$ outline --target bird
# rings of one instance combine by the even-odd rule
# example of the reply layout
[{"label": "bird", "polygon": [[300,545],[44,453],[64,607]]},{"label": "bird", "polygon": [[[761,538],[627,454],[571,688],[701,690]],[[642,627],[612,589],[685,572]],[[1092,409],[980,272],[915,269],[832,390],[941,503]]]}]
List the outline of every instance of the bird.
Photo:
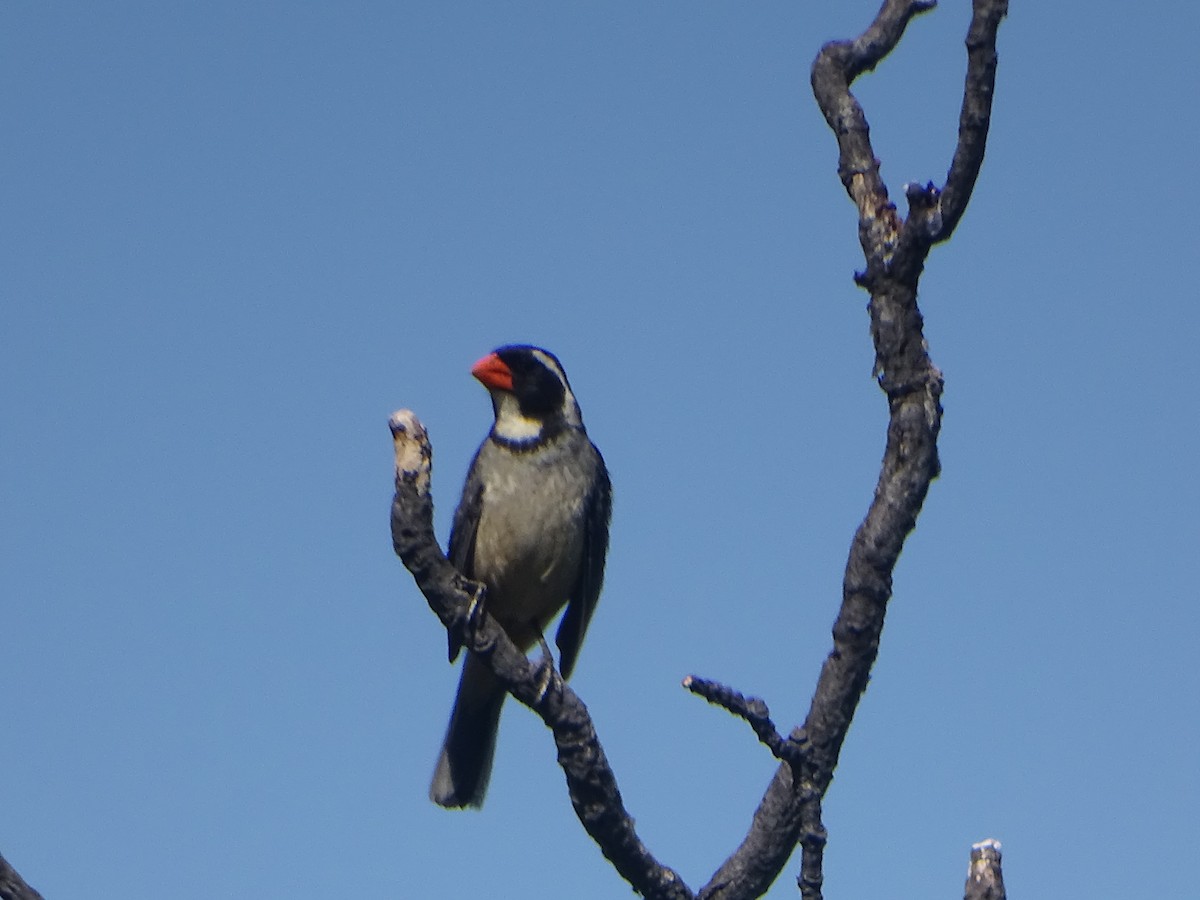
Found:
[{"label": "bird", "polygon": [[[579,407],[561,363],[553,353],[529,344],[504,345],[476,362],[470,373],[489,390],[495,421],[471,462],[451,529],[448,557],[462,574],[485,585],[485,608],[523,652],[544,641],[544,631],[558,612],[566,607],[556,634],[561,678],[569,678],[602,589],[609,539],[613,490],[604,460],[585,429]],[[505,688],[483,661],[468,651],[429,793],[431,801],[445,808],[481,808],[489,781]],[[460,647],[451,637],[451,660]]]}]

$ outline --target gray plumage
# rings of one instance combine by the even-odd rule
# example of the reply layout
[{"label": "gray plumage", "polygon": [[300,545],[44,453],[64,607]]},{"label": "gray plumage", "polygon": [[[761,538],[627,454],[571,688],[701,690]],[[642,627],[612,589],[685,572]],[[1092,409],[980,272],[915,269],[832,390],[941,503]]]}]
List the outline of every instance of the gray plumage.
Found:
[{"label": "gray plumage", "polygon": [[[496,420],[471,465],[451,531],[449,557],[460,572],[487,585],[486,608],[522,651],[534,646],[558,611],[567,606],[556,636],[563,678],[570,676],[601,590],[608,540],[612,490],[603,459],[588,437],[561,363],[549,352],[529,346],[503,347],[479,362],[472,371],[490,390]],[[488,785],[500,713],[506,692],[485,664],[469,652],[430,790],[431,800],[445,807],[481,806]]]}]

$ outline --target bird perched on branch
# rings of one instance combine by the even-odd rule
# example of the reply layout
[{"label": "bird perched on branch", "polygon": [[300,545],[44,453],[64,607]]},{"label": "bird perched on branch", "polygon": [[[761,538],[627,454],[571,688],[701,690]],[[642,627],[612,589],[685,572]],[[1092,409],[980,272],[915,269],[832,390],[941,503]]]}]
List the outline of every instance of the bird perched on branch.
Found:
[{"label": "bird perched on branch", "polygon": [[[563,607],[567,607],[556,635],[562,678],[569,678],[601,590],[606,557],[611,503],[611,483],[602,456],[588,438],[577,403],[559,360],[547,350],[525,345],[503,346],[477,362],[470,371],[489,390],[496,421],[472,461],[454,519],[449,546],[449,560],[466,576],[486,585],[486,610],[523,651],[542,641],[545,628]],[[443,807],[481,807],[488,784],[505,688],[483,661],[468,651],[454,706],[430,789],[430,799]]]}]

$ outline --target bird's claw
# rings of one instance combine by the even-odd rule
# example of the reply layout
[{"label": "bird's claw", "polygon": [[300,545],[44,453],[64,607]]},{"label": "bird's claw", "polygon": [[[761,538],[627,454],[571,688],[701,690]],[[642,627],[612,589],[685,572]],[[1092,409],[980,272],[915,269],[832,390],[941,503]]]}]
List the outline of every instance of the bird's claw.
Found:
[{"label": "bird's claw", "polygon": [[448,631],[448,655],[450,663],[454,663],[464,645],[474,643],[475,636],[486,614],[486,589],[482,584],[471,582],[472,596],[465,613],[456,625]]},{"label": "bird's claw", "polygon": [[534,704],[541,704],[553,684],[556,690],[561,690],[562,680],[555,666],[553,656],[543,634],[539,634],[539,641],[542,651],[542,657],[538,665],[537,684],[538,688]]},{"label": "bird's claw", "polygon": [[486,613],[486,590],[482,584],[476,583],[474,587],[472,597],[466,615],[466,627],[469,633],[473,636],[475,632],[479,628]]}]

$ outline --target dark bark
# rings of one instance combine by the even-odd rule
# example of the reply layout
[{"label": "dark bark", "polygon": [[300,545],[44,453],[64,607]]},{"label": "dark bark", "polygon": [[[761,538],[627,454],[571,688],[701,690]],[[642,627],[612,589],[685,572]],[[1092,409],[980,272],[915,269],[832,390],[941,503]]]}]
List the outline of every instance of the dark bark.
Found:
[{"label": "dark bark", "polygon": [[971,859],[964,894],[965,900],[1006,900],[1006,896],[1001,869],[1001,847],[999,842],[989,839],[972,846]]},{"label": "dark bark", "polygon": [[43,900],[42,895],[28,885],[0,854],[0,900]]},{"label": "dark bark", "polygon": [[[777,733],[764,704],[721,685],[692,678],[686,686],[745,719],[781,762],[752,820],[746,838],[698,894],[700,898],[732,900],[762,896],[778,876],[799,843],[803,850],[798,886],[807,900],[822,898],[825,833],[821,810],[847,731],[876,659],[895,565],[939,468],[937,444],[941,421],[942,376],[928,355],[917,297],[918,281],[931,246],[948,238],[965,210],[982,162],[989,122],[996,64],[995,33],[1007,9],[1007,0],[975,0],[968,38],[968,66],[957,146],[945,186],[905,186],[910,215],[900,217],[881,178],[864,112],[848,88],[857,76],[874,68],[896,45],[913,17],[936,6],[927,0],[886,0],[872,24],[855,40],[826,44],[811,68],[813,93],[839,145],[838,173],[859,214],[858,232],[866,264],[855,280],[870,293],[869,311],[877,380],[887,399],[889,416],[885,451],[873,502],[853,539],[844,575],[842,605],[833,628],[833,648],[824,663],[806,720],[785,740]],[[572,802],[582,823],[620,873],[643,897],[693,897],[674,871],[659,864],[637,837],[583,703],[560,681],[541,699],[537,671],[486,615],[475,626],[469,611],[479,588],[457,573],[438,549],[432,531],[428,442],[416,418],[407,413],[392,418],[397,451],[396,497],[391,515],[395,548],[450,633],[486,659],[519,700],[535,711],[553,731]],[[993,859],[998,884],[999,853]]]},{"label": "dark bark", "polygon": [[798,765],[803,758],[802,743],[793,737],[785,738],[779,733],[770,717],[767,705],[761,698],[745,696],[723,684],[689,675],[683,681],[683,687],[714,704],[720,706],[749,724],[761,743],[768,748],[777,759],[790,765]]},{"label": "dark bark", "polygon": [[939,468],[937,442],[941,421],[942,376],[928,355],[917,298],[917,283],[932,243],[948,238],[966,206],[982,162],[994,84],[996,30],[1007,9],[1006,0],[975,0],[968,40],[968,68],[958,144],[946,187],[909,189],[910,216],[901,219],[882,180],[863,110],[849,89],[855,77],[874,68],[897,44],[912,18],[935,4],[910,0],[887,0],[868,29],[857,40],[830,43],[821,49],[811,71],[814,95],[839,145],[839,176],[859,212],[858,232],[867,267],[855,280],[870,292],[870,328],[875,350],[875,372],[888,401],[889,417],[885,453],[873,501],[852,542],[843,582],[843,603],[833,629],[834,648],[825,661],[805,724],[792,735],[806,749],[801,766],[780,765],[754,817],[746,840],[699,895],[704,898],[756,897],[768,890],[798,841],[802,848],[801,893],[810,900],[822,897],[822,862],[826,835],[820,809],[851,721],[877,655],[895,565]]}]

